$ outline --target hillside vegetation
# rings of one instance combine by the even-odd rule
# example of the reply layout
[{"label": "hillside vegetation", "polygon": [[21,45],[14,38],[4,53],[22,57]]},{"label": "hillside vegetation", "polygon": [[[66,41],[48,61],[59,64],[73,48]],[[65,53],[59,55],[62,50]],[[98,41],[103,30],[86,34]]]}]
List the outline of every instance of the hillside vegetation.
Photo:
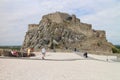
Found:
[{"label": "hillside vegetation", "polygon": [[114,45],[116,46],[112,48],[112,52],[115,53],[120,53],[120,45]]},{"label": "hillside vegetation", "polygon": [[0,49],[9,49],[16,50],[20,50],[21,48],[21,46],[0,46]]}]

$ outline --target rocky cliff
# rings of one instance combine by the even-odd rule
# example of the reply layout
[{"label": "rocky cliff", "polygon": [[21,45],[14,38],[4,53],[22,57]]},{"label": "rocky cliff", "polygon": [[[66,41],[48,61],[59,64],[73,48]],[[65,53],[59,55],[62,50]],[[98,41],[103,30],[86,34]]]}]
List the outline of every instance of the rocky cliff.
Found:
[{"label": "rocky cliff", "polygon": [[68,50],[74,50],[76,48],[77,50],[92,51],[96,52],[99,51],[112,53],[112,44],[108,43],[106,39],[105,31],[97,30],[93,30],[91,24],[82,23],[75,15],[70,15],[66,13],[57,12],[49,14],[43,16],[39,24],[29,24],[28,29],[28,31],[26,33],[22,48],[23,49],[30,47],[35,49],[33,50],[38,50],[43,46],[49,49],[53,49]]}]

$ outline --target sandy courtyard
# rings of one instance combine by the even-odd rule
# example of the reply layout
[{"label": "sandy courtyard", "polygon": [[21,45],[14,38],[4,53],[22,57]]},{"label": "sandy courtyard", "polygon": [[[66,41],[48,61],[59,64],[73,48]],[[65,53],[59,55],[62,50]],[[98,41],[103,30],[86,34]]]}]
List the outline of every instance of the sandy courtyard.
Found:
[{"label": "sandy courtyard", "polygon": [[12,59],[8,58],[0,58],[0,80],[120,80],[120,64],[119,62],[103,61],[87,59],[84,58],[75,54],[76,53],[51,53],[49,52],[46,57],[46,60],[41,60],[41,56],[39,55],[38,55],[35,57],[19,59],[13,58]]}]

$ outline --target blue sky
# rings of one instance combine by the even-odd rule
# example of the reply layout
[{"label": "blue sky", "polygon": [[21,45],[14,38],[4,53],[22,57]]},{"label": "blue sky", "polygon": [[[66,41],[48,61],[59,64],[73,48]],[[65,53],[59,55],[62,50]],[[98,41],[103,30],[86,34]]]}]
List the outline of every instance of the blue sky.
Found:
[{"label": "blue sky", "polygon": [[26,32],[28,28],[28,24],[30,24],[34,23],[38,24],[41,19],[42,16],[46,14],[56,12],[56,11],[65,12],[71,14],[75,14],[79,19],[80,17],[81,22],[92,24],[92,28],[98,30],[105,30],[106,32],[106,36],[108,41],[114,44],[119,44],[120,46],[120,0],[0,0],[0,45],[22,45],[24,38]]}]

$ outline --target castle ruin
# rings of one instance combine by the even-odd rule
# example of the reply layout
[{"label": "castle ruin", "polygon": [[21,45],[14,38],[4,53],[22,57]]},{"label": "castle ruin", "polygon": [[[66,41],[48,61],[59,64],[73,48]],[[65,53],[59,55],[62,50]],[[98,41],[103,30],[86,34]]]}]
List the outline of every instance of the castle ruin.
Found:
[{"label": "castle ruin", "polygon": [[55,13],[51,13],[43,16],[39,24],[29,24],[28,26],[28,30],[25,36],[25,39],[22,46],[23,50],[25,48],[31,47],[35,49],[33,50],[39,50],[43,46],[49,49],[55,49],[66,50],[66,49],[70,50],[74,50],[75,47],[77,50],[94,51],[99,51],[112,53],[112,47],[113,45],[106,40],[106,36],[105,31],[100,30],[96,30],[92,29],[92,25],[90,24],[84,23],[80,21],[81,20],[75,17],[77,16],[73,15],[70,15],[66,13],[56,12]]}]

